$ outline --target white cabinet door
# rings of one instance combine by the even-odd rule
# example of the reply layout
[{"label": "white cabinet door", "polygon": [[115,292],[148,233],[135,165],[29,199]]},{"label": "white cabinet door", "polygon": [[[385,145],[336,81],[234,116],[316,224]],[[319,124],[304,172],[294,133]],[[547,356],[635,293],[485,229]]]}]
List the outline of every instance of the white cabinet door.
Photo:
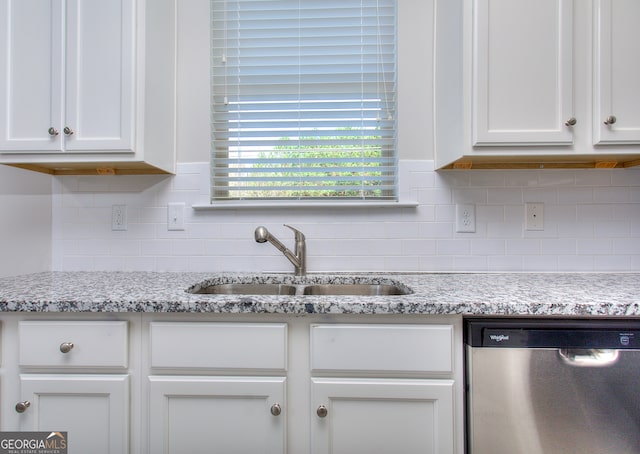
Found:
[{"label": "white cabinet door", "polygon": [[311,432],[312,440],[312,454],[387,454],[391,453],[414,454],[445,454],[454,452],[453,380],[385,379],[336,379],[312,378],[312,397],[313,411]]},{"label": "white cabinet door", "polygon": [[573,0],[475,0],[473,4],[474,33],[472,105],[473,145],[516,145],[571,144],[573,140],[572,127],[564,124],[573,116],[572,74],[573,18]]},{"label": "white cabinet door", "polygon": [[23,0],[6,0],[0,3],[0,150],[11,150],[18,151],[27,150],[62,151],[62,145],[60,132],[62,120],[62,22],[62,5],[60,1]]},{"label": "white cabinet door", "polygon": [[0,60],[2,64],[0,74],[0,150],[15,151],[133,151],[134,77],[134,12],[135,2],[131,0],[108,1],[94,0],[62,0],[45,2],[34,0],[6,0],[0,7]]},{"label": "white cabinet door", "polygon": [[[71,151],[114,150],[133,151],[133,125],[134,43],[134,0],[107,1],[101,0],[66,0],[66,44],[65,123],[61,125],[66,144],[65,149]],[[73,133],[65,133],[67,127]]]},{"label": "white cabinet door", "polygon": [[19,415],[19,427],[21,431],[53,431],[68,432],[68,454],[121,454],[129,452],[129,381],[127,375],[56,375],[30,374],[20,376],[21,395],[15,402],[30,402],[28,408]]},{"label": "white cabinet door", "polygon": [[249,453],[280,454],[285,452],[286,407],[285,402],[285,379],[281,377],[267,378],[257,377],[169,377],[150,376],[149,433],[149,452],[155,454],[202,454],[216,452],[227,454],[245,454]]},{"label": "white cabinet door", "polygon": [[594,0],[594,97],[593,140],[594,144],[618,143],[623,144],[640,144],[640,4],[637,0]]}]

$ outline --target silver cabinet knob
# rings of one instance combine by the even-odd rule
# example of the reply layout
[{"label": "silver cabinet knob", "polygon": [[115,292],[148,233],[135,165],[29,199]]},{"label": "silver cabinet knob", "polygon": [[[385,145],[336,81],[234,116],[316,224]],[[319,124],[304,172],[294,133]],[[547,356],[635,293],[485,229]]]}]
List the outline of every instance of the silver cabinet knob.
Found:
[{"label": "silver cabinet knob", "polygon": [[323,405],[321,405],[318,407],[316,412],[318,417],[322,418],[326,417],[328,413],[328,409]]},{"label": "silver cabinet knob", "polygon": [[63,129],[64,134],[68,136],[74,134],[74,131],[70,128],[67,126],[66,125]]},{"label": "silver cabinet knob", "polygon": [[59,135],[59,131],[54,128],[55,127],[50,127],[48,130],[48,134],[51,136],[55,136]]},{"label": "silver cabinet knob", "polygon": [[15,407],[16,412],[21,413],[25,412],[27,408],[29,408],[31,404],[29,401],[25,401],[21,402],[18,402]]},{"label": "silver cabinet knob", "polygon": [[281,406],[277,403],[272,405],[270,411],[273,416],[278,416],[281,414],[282,410]]},{"label": "silver cabinet knob", "polygon": [[71,351],[73,349],[74,345],[73,343],[69,342],[65,342],[61,344],[59,348],[62,353],[67,353]]},{"label": "silver cabinet knob", "polygon": [[575,117],[570,117],[565,123],[566,126],[572,126],[576,125],[577,121]]},{"label": "silver cabinet knob", "polygon": [[615,116],[611,115],[609,116],[608,116],[604,122],[605,125],[611,125],[615,123],[616,123],[617,119]]}]

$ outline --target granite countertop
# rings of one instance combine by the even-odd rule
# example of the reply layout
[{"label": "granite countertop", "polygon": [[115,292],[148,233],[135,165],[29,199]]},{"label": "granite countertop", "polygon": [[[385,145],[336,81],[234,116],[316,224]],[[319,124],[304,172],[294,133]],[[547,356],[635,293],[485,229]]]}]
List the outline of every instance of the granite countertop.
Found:
[{"label": "granite countertop", "polygon": [[[452,314],[477,315],[640,316],[640,274],[625,273],[439,274],[311,274],[302,278],[284,274],[161,273],[149,272],[48,272],[0,279],[0,312],[177,312],[304,314]],[[358,282],[393,283],[410,288],[412,293],[405,295],[381,296],[214,295],[188,293],[187,289],[200,283],[257,282],[276,282],[298,285],[306,283],[351,283]]]}]

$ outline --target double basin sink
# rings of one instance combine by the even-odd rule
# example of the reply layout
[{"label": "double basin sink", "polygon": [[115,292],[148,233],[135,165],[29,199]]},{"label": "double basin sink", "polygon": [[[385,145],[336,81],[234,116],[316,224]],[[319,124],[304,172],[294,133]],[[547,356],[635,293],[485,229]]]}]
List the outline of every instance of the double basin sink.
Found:
[{"label": "double basin sink", "polygon": [[190,287],[186,292],[198,294],[237,295],[287,295],[310,296],[317,295],[370,296],[404,295],[412,293],[411,289],[400,283],[389,279],[363,278],[348,278],[340,277],[337,282],[326,282],[332,279],[325,278],[295,280],[278,279],[273,277],[267,279],[261,278],[258,283],[249,278],[239,279],[239,281],[209,280]]}]

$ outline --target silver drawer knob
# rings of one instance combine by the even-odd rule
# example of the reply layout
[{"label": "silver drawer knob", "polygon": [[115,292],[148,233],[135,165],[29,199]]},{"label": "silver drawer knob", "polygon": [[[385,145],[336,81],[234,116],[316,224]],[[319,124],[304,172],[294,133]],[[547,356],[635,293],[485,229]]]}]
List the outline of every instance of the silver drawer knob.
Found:
[{"label": "silver drawer knob", "polygon": [[611,125],[615,123],[616,123],[617,119],[615,116],[611,115],[609,116],[608,116],[604,122],[605,125]]},{"label": "silver drawer knob", "polygon": [[567,126],[572,126],[576,125],[577,121],[575,117],[572,117],[566,121],[565,124]]},{"label": "silver drawer knob", "polygon": [[67,353],[71,351],[73,349],[74,345],[73,343],[69,342],[65,342],[61,344],[59,348],[62,353]]},{"label": "silver drawer knob", "polygon": [[323,418],[327,416],[328,412],[327,406],[321,405],[317,408],[317,412],[316,412],[318,417]]},{"label": "silver drawer knob", "polygon": [[282,410],[281,406],[277,403],[272,405],[270,411],[273,416],[278,416],[281,414]]},{"label": "silver drawer knob", "polygon": [[68,136],[74,134],[74,131],[70,128],[67,126],[66,125],[63,129],[64,134]]},{"label": "silver drawer knob", "polygon": [[48,134],[51,136],[55,136],[59,135],[59,131],[54,128],[55,127],[50,127],[48,130]]},{"label": "silver drawer knob", "polygon": [[30,403],[29,401],[24,401],[22,402],[18,402],[15,407],[16,412],[21,413],[25,412],[27,408],[29,408],[31,404]]}]

